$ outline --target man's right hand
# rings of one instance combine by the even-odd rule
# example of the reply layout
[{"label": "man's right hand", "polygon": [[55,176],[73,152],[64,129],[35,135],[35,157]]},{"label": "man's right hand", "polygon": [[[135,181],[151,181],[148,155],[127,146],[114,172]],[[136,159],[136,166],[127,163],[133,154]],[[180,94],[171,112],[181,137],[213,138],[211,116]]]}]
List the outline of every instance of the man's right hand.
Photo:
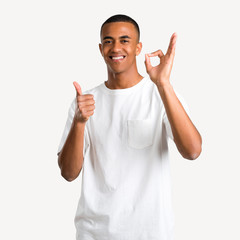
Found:
[{"label": "man's right hand", "polygon": [[95,105],[94,96],[91,94],[87,94],[83,95],[82,92],[80,85],[76,82],[73,82],[73,84],[76,90],[76,103],[75,120],[76,120],[83,123],[87,122],[88,118],[94,114]]}]

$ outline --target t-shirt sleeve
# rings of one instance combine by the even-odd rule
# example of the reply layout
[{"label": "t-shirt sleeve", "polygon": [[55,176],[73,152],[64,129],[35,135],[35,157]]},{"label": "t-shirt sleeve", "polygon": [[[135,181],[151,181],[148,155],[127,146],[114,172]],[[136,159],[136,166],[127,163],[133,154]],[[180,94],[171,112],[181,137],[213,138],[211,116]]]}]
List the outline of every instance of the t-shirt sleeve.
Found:
[{"label": "t-shirt sleeve", "polygon": [[[164,126],[165,124],[166,134],[167,132],[167,137],[168,137],[172,140],[174,139],[173,136],[170,123],[167,116],[165,109],[164,107],[163,122]],[[174,90],[178,98],[182,105],[189,117],[190,117],[190,111],[188,106],[186,102],[182,96]]]},{"label": "t-shirt sleeve", "polygon": [[[68,116],[63,133],[60,143],[58,147],[58,149],[57,153],[58,153],[62,150],[62,146],[63,147],[68,135],[71,128],[72,122],[75,114],[76,104],[76,99],[74,99],[70,107],[68,112]],[[89,145],[89,138],[87,130],[87,124],[85,125],[84,134],[83,152],[83,157],[85,157],[85,154],[87,149]]]}]

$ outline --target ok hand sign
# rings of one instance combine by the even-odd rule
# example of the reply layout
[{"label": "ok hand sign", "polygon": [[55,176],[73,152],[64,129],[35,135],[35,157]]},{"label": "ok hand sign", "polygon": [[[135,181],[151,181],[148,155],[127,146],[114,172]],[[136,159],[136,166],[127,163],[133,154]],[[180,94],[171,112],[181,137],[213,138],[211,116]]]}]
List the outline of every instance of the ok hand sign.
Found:
[{"label": "ok hand sign", "polygon": [[[174,58],[176,45],[177,35],[175,32],[171,37],[168,49],[166,54],[164,55],[162,51],[160,50],[154,52],[149,54],[145,54],[145,63],[147,72],[149,75],[152,81],[158,86],[164,86],[165,84],[169,84],[169,81]],[[160,64],[154,67],[152,66],[150,61],[150,57],[154,57],[157,56],[160,58]]]}]

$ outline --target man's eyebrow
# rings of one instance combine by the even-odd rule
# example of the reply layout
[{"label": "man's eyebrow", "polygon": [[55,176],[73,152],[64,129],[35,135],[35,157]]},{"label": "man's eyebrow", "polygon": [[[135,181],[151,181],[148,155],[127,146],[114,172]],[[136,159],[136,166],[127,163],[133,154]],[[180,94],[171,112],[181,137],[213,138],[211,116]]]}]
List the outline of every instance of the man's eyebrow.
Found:
[{"label": "man's eyebrow", "polygon": [[[132,38],[127,35],[123,35],[123,36],[118,37],[122,39],[123,38],[127,39],[125,38],[130,39]],[[102,39],[104,40],[108,39],[112,39],[114,38],[110,36],[106,36]]]},{"label": "man's eyebrow", "polygon": [[121,36],[120,38],[126,38],[130,39],[132,38],[127,35],[123,35],[125,36]]},{"label": "man's eyebrow", "polygon": [[107,36],[103,38],[103,40],[108,39],[113,39],[113,37],[109,36]]}]

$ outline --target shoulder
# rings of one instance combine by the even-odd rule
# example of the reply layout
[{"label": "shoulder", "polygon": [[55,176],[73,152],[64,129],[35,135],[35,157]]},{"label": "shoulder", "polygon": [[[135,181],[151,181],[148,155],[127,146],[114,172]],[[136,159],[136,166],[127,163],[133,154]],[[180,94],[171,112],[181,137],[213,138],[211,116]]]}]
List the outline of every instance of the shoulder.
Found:
[{"label": "shoulder", "polygon": [[96,86],[85,91],[83,91],[83,94],[93,94],[93,95],[98,93],[101,92],[101,91],[103,87],[104,82]]},{"label": "shoulder", "polygon": [[149,76],[145,78],[147,78],[147,79],[145,87],[147,90],[150,95],[151,93],[151,97],[161,101],[161,98],[157,87],[155,83],[151,80]]},{"label": "shoulder", "polygon": [[[161,102],[162,104],[162,100],[158,89],[155,83],[148,77],[146,87],[147,90],[148,88],[148,92],[151,93],[152,97],[153,98]],[[188,107],[188,106],[184,98],[180,92],[176,89],[174,85],[172,85],[174,91],[177,97],[182,104],[184,108],[186,108],[189,112]]]}]

